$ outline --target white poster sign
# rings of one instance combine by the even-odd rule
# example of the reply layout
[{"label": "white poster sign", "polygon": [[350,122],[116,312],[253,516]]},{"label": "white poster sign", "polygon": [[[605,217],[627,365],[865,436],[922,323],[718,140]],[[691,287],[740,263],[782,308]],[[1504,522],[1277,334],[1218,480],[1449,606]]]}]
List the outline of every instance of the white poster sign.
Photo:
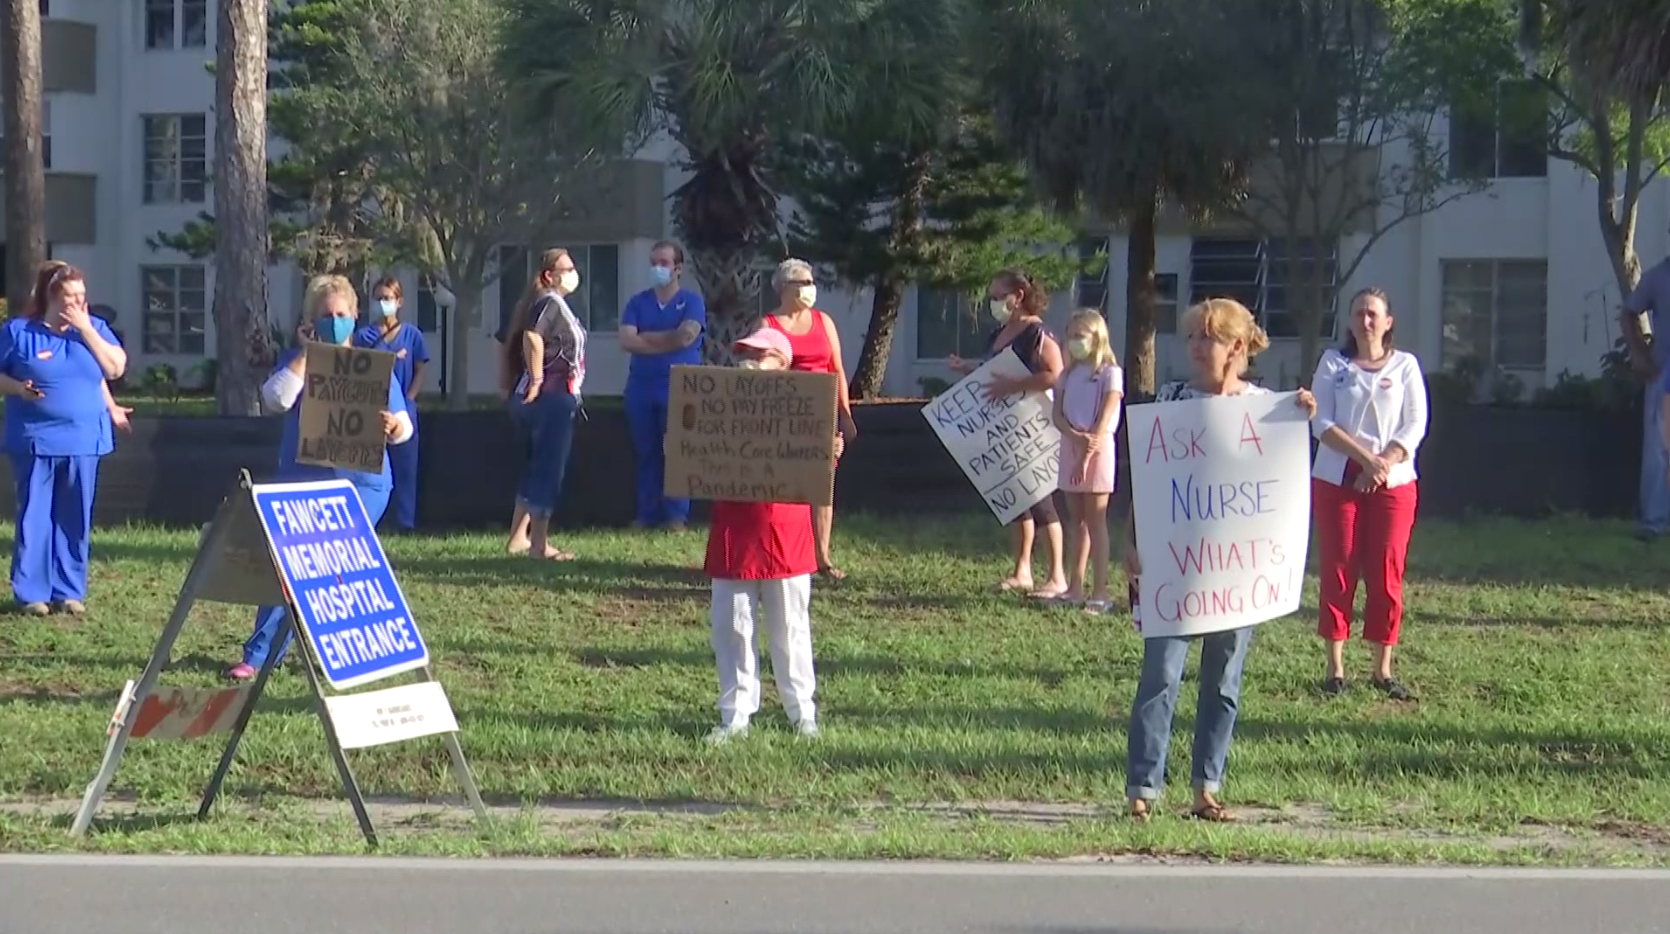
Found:
[{"label": "white poster sign", "polygon": [[407,740],[440,733],[457,732],[458,726],[444,691],[439,683],[431,681],[363,693],[328,696],[325,700],[341,746],[345,749],[361,748]]},{"label": "white poster sign", "polygon": [[1031,374],[1011,349],[1006,349],[929,403],[922,412],[947,451],[953,456],[1000,523],[1007,524],[1057,490],[1060,436],[1052,420],[1053,397],[1044,392],[1029,392],[988,400],[985,393],[995,377],[1023,378]]},{"label": "white poster sign", "polygon": [[1127,411],[1137,543],[1142,572],[1139,581],[1140,618],[1143,637],[1189,636],[1240,628],[1290,614],[1300,607],[1310,527],[1309,428],[1306,413],[1292,392],[1133,405]]}]

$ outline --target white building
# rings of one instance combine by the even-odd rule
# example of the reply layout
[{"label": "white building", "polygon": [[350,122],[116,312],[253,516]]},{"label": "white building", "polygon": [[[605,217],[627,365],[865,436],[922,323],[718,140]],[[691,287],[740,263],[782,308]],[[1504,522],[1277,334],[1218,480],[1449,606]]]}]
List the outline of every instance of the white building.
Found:
[{"label": "white building", "polygon": [[[205,66],[214,57],[214,5],[206,0],[42,0],[49,253],[86,269],[93,301],[112,307],[139,374],[149,364],[171,363],[185,380],[211,353],[212,264],[149,245],[157,232],[173,232],[212,207],[213,82]],[[1594,182],[1563,162],[1550,161],[1487,126],[1474,126],[1452,147],[1470,168],[1495,177],[1489,189],[1398,227],[1379,242],[1342,292],[1374,283],[1391,293],[1400,346],[1416,351],[1431,372],[1468,353],[1514,372],[1530,387],[1552,384],[1562,371],[1593,375],[1616,335],[1617,292],[1597,229]],[[597,395],[619,392],[626,360],[612,336],[620,307],[631,293],[646,286],[649,245],[671,232],[665,198],[682,179],[665,146],[618,168],[604,209],[557,227],[537,247],[560,244],[574,251],[586,283],[581,303],[593,330],[588,388]],[[1269,379],[1290,386],[1297,377],[1298,342],[1285,335],[1276,244],[1164,224],[1157,254],[1163,294],[1162,333],[1173,329],[1176,309],[1193,295],[1233,293],[1251,299],[1277,341],[1259,370]],[[885,385],[888,395],[919,395],[924,379],[945,379],[944,355],[976,351],[987,323],[955,312],[958,298],[914,288],[904,303]],[[506,246],[502,258],[518,270],[487,289],[481,320],[443,343],[471,354],[472,390],[493,391],[497,327],[525,283],[526,250]],[[1117,349],[1123,332],[1124,238],[1112,228],[1087,236],[1081,249],[1109,251],[1108,273],[1055,299],[1057,325],[1074,305],[1105,303]],[[1643,198],[1636,246],[1648,266],[1670,251],[1670,184],[1655,182]],[[839,323],[849,368],[857,364],[871,295],[826,285],[820,303]],[[287,263],[272,270],[269,295],[278,321],[293,322],[300,294],[299,272]],[[432,296],[407,275],[408,315],[428,332],[439,357],[442,324]],[[1172,338],[1161,336],[1161,375],[1182,370],[1181,350]],[[428,389],[438,388],[442,367],[430,366]],[[1348,238],[1339,253],[1349,259],[1358,247]]]}]

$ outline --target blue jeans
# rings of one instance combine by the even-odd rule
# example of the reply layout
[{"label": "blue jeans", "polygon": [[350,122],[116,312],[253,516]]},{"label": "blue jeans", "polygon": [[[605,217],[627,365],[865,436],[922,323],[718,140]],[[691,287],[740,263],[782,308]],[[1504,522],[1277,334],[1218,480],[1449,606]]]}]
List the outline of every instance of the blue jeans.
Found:
[{"label": "blue jeans", "polygon": [[1665,447],[1661,419],[1665,395],[1661,379],[1653,378],[1645,390],[1640,487],[1640,527],[1643,532],[1660,536],[1670,529],[1670,456]]},{"label": "blue jeans", "polygon": [[1215,793],[1220,789],[1238,708],[1244,662],[1252,636],[1251,627],[1196,637],[1146,638],[1139,686],[1130,719],[1127,762],[1127,798],[1154,801],[1165,784],[1165,768],[1173,717],[1190,645],[1198,640],[1202,647],[1192,760],[1192,785],[1195,790]]},{"label": "blue jeans", "polygon": [[547,518],[553,514],[561,493],[572,444],[578,400],[568,392],[553,392],[539,395],[534,402],[525,404],[518,396],[510,404],[512,417],[523,432],[527,443],[527,463],[517,489],[517,501],[532,517]]},{"label": "blue jeans", "polygon": [[415,528],[417,519],[418,487],[419,439],[417,433],[418,417],[414,406],[407,409],[413,425],[413,434],[409,440],[402,444],[388,446],[387,451],[393,479],[393,490],[390,506],[393,512],[392,518],[396,528],[407,532]]},{"label": "blue jeans", "polygon": [[[274,649],[273,644],[285,620],[287,608],[283,606],[265,606],[257,610],[255,630],[244,646],[243,661],[253,667],[259,669]],[[373,528],[379,523],[389,504],[391,490],[387,487],[371,488],[357,488]],[[282,661],[290,646],[294,633],[293,629],[286,633],[282,643],[275,648],[278,655],[275,665]]]},{"label": "blue jeans", "polygon": [[90,553],[90,530],[100,456],[39,456],[31,454],[12,454],[17,505],[16,528],[11,568],[11,582],[16,600],[22,604],[85,599],[87,590],[87,572]]},{"label": "blue jeans", "polygon": [[690,511],[690,500],[665,497],[665,466],[664,443],[668,420],[668,399],[665,387],[658,393],[653,390],[641,390],[628,386],[624,400],[631,438],[637,457],[637,487],[636,516],[639,524],[646,527],[670,523],[687,523]]}]

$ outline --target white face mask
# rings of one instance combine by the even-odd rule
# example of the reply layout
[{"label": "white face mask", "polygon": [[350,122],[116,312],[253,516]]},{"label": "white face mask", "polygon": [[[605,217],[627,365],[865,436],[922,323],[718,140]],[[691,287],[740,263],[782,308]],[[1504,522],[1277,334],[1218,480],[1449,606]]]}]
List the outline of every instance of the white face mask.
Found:
[{"label": "white face mask", "polygon": [[1073,359],[1081,361],[1087,359],[1090,355],[1091,348],[1090,341],[1084,338],[1073,338],[1068,341],[1068,350]]},{"label": "white face mask", "polygon": [[990,312],[994,319],[1000,323],[1007,322],[1010,317],[1010,311],[1006,299],[1004,300],[994,300],[989,303],[990,307]]},{"label": "white face mask", "polygon": [[565,271],[559,275],[558,282],[559,286],[565,291],[571,293],[577,291],[580,281],[580,277],[578,271]]},{"label": "white face mask", "polygon": [[800,307],[805,308],[809,308],[815,305],[817,297],[817,287],[814,285],[806,285],[799,288],[797,295],[797,302]]},{"label": "white face mask", "polygon": [[745,359],[740,361],[738,365],[740,369],[756,370],[763,369],[763,362],[758,359]]}]

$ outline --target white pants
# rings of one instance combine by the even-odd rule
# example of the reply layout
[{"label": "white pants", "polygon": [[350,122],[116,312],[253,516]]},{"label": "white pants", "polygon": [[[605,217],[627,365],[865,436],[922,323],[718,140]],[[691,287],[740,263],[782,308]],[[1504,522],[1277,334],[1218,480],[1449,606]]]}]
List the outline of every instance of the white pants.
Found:
[{"label": "white pants", "polygon": [[726,725],[747,721],[761,706],[761,690],[755,624],[763,617],[767,626],[773,672],[783,706],[792,723],[817,717],[814,701],[815,683],[810,615],[811,575],[782,579],[756,580],[712,580],[711,639],[715,654],[720,691],[718,707]]}]

